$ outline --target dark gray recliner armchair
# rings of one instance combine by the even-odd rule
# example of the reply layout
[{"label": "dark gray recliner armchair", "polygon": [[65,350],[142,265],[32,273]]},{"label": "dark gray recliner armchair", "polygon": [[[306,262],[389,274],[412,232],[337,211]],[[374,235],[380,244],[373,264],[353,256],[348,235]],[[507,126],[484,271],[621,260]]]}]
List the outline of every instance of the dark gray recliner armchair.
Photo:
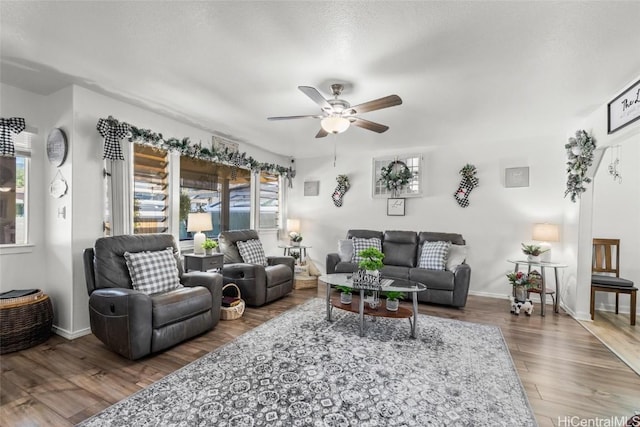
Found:
[{"label": "dark gray recliner armchair", "polygon": [[224,231],[220,233],[219,238],[220,251],[224,254],[224,265],[222,271],[224,284],[234,283],[238,286],[247,305],[254,306],[260,306],[280,298],[291,292],[293,288],[294,272],[295,261],[293,257],[285,256],[266,256],[268,266],[244,263],[237,248],[237,241],[259,240],[259,234],[254,230],[238,230],[236,231]]},{"label": "dark gray recliner armchair", "polygon": [[[163,350],[213,328],[219,322],[222,293],[222,276],[217,273],[194,272],[184,273],[178,254],[178,248],[172,234],[149,234],[106,237],[97,240],[94,247],[85,249],[83,255],[86,282],[89,295],[90,326],[93,334],[112,350],[132,360]],[[184,287],[161,293],[149,295],[133,289],[123,252],[161,251],[169,247],[174,249],[181,283]]]}]

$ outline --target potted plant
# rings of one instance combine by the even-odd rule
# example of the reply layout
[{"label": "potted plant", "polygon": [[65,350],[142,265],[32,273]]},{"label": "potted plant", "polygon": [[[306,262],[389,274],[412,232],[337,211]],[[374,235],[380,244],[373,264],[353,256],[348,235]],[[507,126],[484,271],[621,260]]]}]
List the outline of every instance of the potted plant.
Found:
[{"label": "potted plant", "polygon": [[359,252],[358,255],[363,258],[358,264],[361,269],[366,270],[367,274],[377,276],[379,275],[379,271],[384,265],[382,261],[385,255],[378,249],[373,247],[369,247]]},{"label": "potted plant", "polygon": [[528,289],[532,287],[533,285],[529,278],[529,276],[525,273],[518,271],[506,275],[509,281],[514,288],[514,294],[515,300],[520,302],[524,302],[527,298]]},{"label": "potted plant", "polygon": [[340,299],[341,304],[350,305],[352,302],[352,295],[353,289],[346,286],[336,286],[336,289],[340,291],[341,292]]},{"label": "potted plant", "polygon": [[214,248],[215,250],[218,246],[218,242],[212,239],[207,238],[201,245],[207,255],[212,255]]},{"label": "potted plant", "polygon": [[292,246],[300,246],[300,242],[301,242],[303,238],[301,234],[297,232],[293,231],[289,233],[290,241]]},{"label": "potted plant", "polygon": [[405,293],[398,291],[387,291],[386,294],[386,309],[389,311],[397,311],[399,306],[399,298],[403,298],[407,295]]},{"label": "potted plant", "polygon": [[543,253],[548,251],[550,249],[542,249],[541,246],[533,244],[529,245],[521,244],[523,253],[527,255],[527,261],[532,262],[540,262],[540,255]]}]

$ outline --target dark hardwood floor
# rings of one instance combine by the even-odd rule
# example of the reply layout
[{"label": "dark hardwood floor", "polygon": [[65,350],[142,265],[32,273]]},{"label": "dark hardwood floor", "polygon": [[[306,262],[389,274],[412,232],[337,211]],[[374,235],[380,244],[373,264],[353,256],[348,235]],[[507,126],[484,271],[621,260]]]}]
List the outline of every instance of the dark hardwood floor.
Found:
[{"label": "dark hardwood floor", "polygon": [[[238,336],[289,309],[311,298],[325,295],[322,284],[318,289],[297,290],[287,297],[259,309],[247,308],[243,317],[234,321],[221,321],[214,330],[162,353],[133,362],[110,352],[91,334],[70,342],[56,335],[45,344],[26,350],[1,356],[0,411],[0,426],[72,426],[211,351],[231,341]],[[577,416],[582,419],[621,417],[630,418],[634,411],[640,411],[640,377],[622,362],[597,339],[565,313],[554,314],[548,305],[547,317],[539,317],[539,306],[532,317],[510,315],[507,300],[470,296],[466,307],[460,310],[451,308],[420,304],[419,311],[424,314],[500,326],[538,422],[541,426],[568,425],[565,417]]]}]

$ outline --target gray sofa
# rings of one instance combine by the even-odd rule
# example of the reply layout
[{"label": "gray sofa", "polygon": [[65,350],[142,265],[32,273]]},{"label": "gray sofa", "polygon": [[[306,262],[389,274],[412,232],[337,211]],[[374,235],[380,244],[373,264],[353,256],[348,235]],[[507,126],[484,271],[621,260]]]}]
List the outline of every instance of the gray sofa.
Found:
[{"label": "gray sofa", "polygon": [[[89,296],[89,308],[91,332],[112,350],[132,360],[166,349],[178,343],[212,329],[219,322],[222,293],[222,276],[217,273],[194,272],[184,273],[178,255],[178,248],[172,234],[151,234],[147,235],[129,235],[99,238],[93,248],[85,249],[83,255],[86,283]],[[149,295],[133,289],[130,275],[123,252],[161,251],[170,247],[174,249],[180,281],[184,287]]]},{"label": "gray sofa", "polygon": [[[465,307],[469,288],[471,267],[465,263],[453,267],[452,271],[446,270],[430,270],[417,267],[424,242],[443,241],[449,241],[455,245],[465,245],[465,241],[461,235],[452,233],[399,231],[349,230],[346,238],[379,238],[382,243],[382,251],[385,255],[384,266],[381,271],[382,276],[406,279],[424,283],[429,290],[418,293],[418,301],[423,302],[442,304],[457,307]],[[357,270],[358,266],[351,262],[341,261],[338,253],[329,253],[326,258],[326,270],[328,274],[353,272]]]}]

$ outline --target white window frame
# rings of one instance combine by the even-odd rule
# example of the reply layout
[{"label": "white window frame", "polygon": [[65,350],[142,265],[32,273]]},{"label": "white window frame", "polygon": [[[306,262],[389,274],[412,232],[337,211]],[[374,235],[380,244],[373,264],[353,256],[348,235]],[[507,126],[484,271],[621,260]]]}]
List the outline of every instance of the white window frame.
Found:
[{"label": "white window frame", "polygon": [[415,175],[413,182],[398,192],[397,197],[405,198],[412,197],[422,197],[423,189],[423,154],[407,154],[392,156],[373,157],[372,168],[372,198],[388,198],[392,196],[392,191],[387,189],[379,180],[381,176],[381,168],[387,166],[392,162],[397,161],[405,163]]},{"label": "white window frame", "polygon": [[14,142],[15,156],[25,158],[24,187],[24,202],[23,206],[24,216],[24,241],[19,243],[0,244],[0,254],[9,253],[21,253],[26,251],[34,246],[31,242],[30,237],[30,185],[31,181],[30,176],[31,172],[32,140],[35,133],[27,131],[24,131],[14,137]]}]

